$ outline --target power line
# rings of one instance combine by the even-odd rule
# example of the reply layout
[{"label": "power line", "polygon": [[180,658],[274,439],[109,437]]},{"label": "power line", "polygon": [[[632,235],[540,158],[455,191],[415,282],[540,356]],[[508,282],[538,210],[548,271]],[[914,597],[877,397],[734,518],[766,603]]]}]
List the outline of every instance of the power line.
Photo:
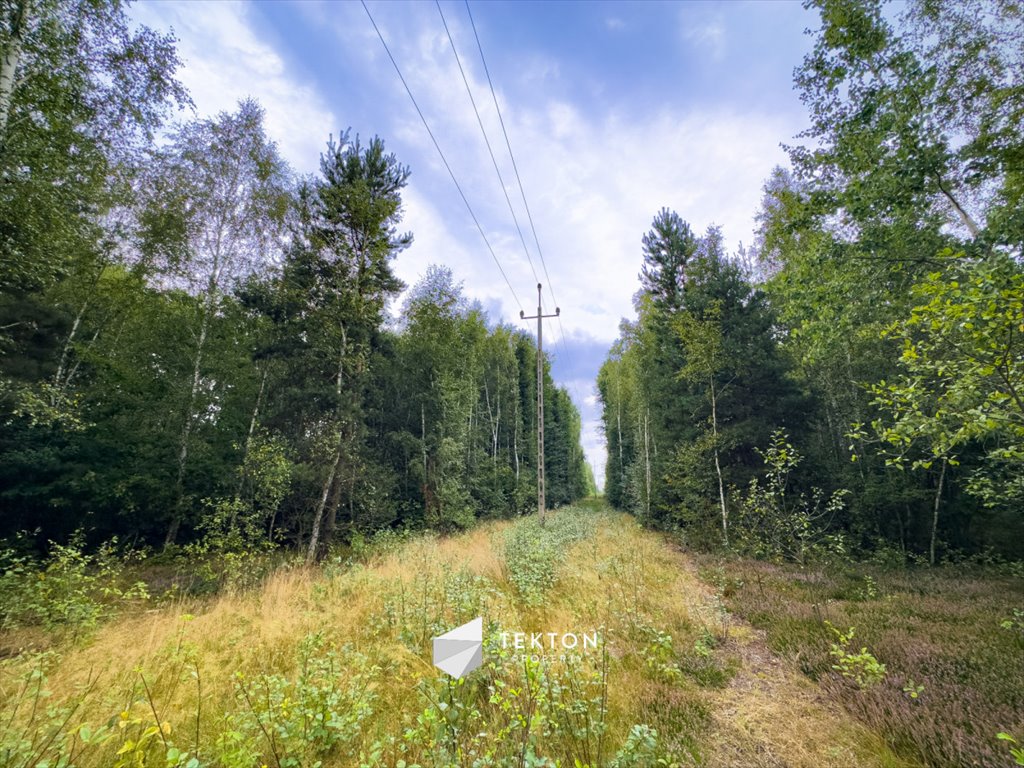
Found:
[{"label": "power line", "polygon": [[[532,216],[514,154],[496,95],[493,83],[482,47],[481,42],[470,7],[469,0],[465,0],[466,9],[469,17],[489,87],[512,164],[519,189],[530,226],[531,231],[549,289],[552,301],[557,306],[558,304],[553,288],[553,284],[551,280]],[[571,364],[571,359],[565,339],[564,329],[562,325],[560,317],[557,317],[561,344],[567,359],[567,363]],[[581,412],[584,403],[576,386],[574,379],[570,379],[571,386],[579,401]]]},{"label": "power line", "polygon": [[482,121],[482,119],[459,56],[451,33],[442,10],[439,0],[434,0],[444,27],[470,101],[474,110],[475,115],[507,204],[535,280],[539,283],[539,278],[537,274],[524,236],[510,199],[498,164]]},{"label": "power line", "polygon": [[553,290],[553,286],[549,275],[532,216],[526,197],[518,168],[498,102],[475,23],[469,4],[469,0],[465,0],[465,3],[489,86],[498,116],[507,148],[510,156],[518,185],[530,225],[531,230],[553,301],[557,306],[557,302]]},{"label": "power line", "polygon": [[389,58],[426,130],[441,158],[467,209],[501,274],[521,311],[523,307],[483,229],[429,125],[398,65],[372,15],[365,1],[361,0],[362,5]]},{"label": "power line", "polygon": [[[533,275],[539,284],[539,280],[517,216],[508,194],[501,171],[496,159],[471,88],[439,0],[434,0],[436,5],[454,56],[491,160]],[[489,87],[502,128],[503,134],[516,175],[517,182],[527,215],[530,219],[531,229],[538,253],[541,257],[544,273],[549,285],[552,300],[557,306],[557,302],[542,253],[514,156],[483,53],[480,39],[475,27],[469,5],[466,0],[467,10],[469,14],[475,37],[487,77]],[[562,348],[569,363],[570,359],[560,315],[556,314]],[[574,381],[570,380],[572,389],[582,404],[582,399]]]}]

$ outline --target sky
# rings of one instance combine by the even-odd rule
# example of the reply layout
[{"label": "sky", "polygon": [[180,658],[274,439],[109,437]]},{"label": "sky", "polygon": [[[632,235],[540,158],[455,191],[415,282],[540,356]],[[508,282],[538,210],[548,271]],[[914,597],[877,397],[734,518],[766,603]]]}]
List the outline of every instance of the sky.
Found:
[{"label": "sky", "polygon": [[[792,86],[792,72],[812,44],[804,29],[816,27],[816,16],[796,2],[496,2],[368,0],[367,5],[493,250],[492,255],[422,123],[361,3],[352,1],[238,2],[151,0],[131,7],[136,21],[176,35],[183,66],[178,75],[191,94],[198,117],[234,109],[241,98],[254,97],[264,106],[266,130],[296,173],[314,173],[329,136],[348,130],[366,139],[377,134],[411,171],[401,228],[414,234],[414,244],[394,260],[395,273],[411,287],[433,263],[450,267],[469,298],[479,300],[493,322],[520,324],[520,308],[535,314],[538,281],[544,284],[544,312],[558,305],[562,317],[546,324],[544,337],[555,381],[567,389],[582,414],[584,449],[601,485],[606,457],[595,378],[624,318],[631,318],[642,258],[641,239],[661,207],[677,211],[697,233],[718,224],[730,249],[752,242],[763,182],[807,123],[807,114]],[[521,194],[479,50],[483,53],[522,184]],[[480,115],[481,129],[459,68],[460,61]],[[502,182],[489,155],[483,132],[489,138]]]}]

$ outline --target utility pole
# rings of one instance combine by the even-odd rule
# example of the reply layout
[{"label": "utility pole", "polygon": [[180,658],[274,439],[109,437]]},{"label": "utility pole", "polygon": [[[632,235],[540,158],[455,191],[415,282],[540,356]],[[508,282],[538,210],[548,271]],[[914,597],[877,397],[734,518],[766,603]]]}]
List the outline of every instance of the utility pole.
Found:
[{"label": "utility pole", "polygon": [[537,319],[537,466],[538,506],[538,516],[543,526],[545,510],[544,409],[542,326],[542,319],[560,316],[560,310],[557,306],[554,314],[544,315],[542,311],[542,286],[539,282],[537,286],[538,296],[537,316],[526,316],[521,309],[520,316],[522,320]]}]

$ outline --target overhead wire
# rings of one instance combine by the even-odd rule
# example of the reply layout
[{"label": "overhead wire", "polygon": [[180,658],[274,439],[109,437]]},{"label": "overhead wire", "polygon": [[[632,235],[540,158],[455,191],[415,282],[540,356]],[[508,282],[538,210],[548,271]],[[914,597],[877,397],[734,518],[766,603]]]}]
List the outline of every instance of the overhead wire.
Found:
[{"label": "overhead wire", "polygon": [[[465,0],[465,4],[468,16],[469,17],[488,84],[499,120],[506,145],[512,164],[520,193],[530,226],[531,231],[542,266],[545,277],[552,300],[556,307],[558,306],[552,283],[537,233],[536,227],[527,200],[524,187],[518,167],[498,101],[484,53],[481,42],[470,7],[469,0]],[[562,324],[560,316],[555,319],[557,319],[563,352],[565,353],[567,360],[571,364],[567,345],[565,339],[564,328]],[[571,385],[582,407],[583,402],[575,385],[575,381],[570,379]],[[481,122],[481,130],[484,129]],[[438,7],[440,11],[439,3]]]},{"label": "overhead wire", "polygon": [[468,200],[435,136],[428,123],[381,32],[370,11],[365,0],[360,1],[369,19],[411,101],[467,209],[496,265],[519,308],[523,311],[523,306],[505,272],[473,209]]},{"label": "overhead wire", "polygon": [[539,283],[540,280],[535,269],[531,255],[507,190],[498,164],[482,120],[481,115],[474,97],[450,30],[439,1],[434,1],[441,19],[456,62],[483,137],[496,174],[529,264],[535,280]]},{"label": "overhead wire", "polygon": [[543,254],[530,208],[528,204],[519,170],[496,95],[492,80],[483,50],[482,45],[469,4],[469,0],[465,0],[466,9],[469,17],[489,87],[512,164],[517,183],[519,189],[530,226],[532,234],[553,301],[557,305],[551,281]]}]

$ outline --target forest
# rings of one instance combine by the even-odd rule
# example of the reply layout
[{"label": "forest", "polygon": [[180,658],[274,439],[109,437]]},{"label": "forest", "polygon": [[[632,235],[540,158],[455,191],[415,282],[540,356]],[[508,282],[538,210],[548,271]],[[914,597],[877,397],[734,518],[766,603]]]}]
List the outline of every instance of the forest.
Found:
[{"label": "forest", "polygon": [[[396,266],[409,257],[416,172],[378,135],[362,139],[356,127],[319,137],[319,172],[296,173],[271,135],[272,113],[251,97],[215,114],[200,114],[183,82],[185,42],[141,23],[121,0],[0,0],[0,768],[948,768],[1024,765],[1024,22],[1015,0],[807,0],[809,48],[792,77],[809,122],[762,186],[754,243],[730,249],[725,233],[668,198],[622,259],[639,271],[632,315],[604,337],[593,366],[607,461],[601,490],[584,455],[592,400],[572,399],[526,326],[486,310],[447,260],[405,285]],[[670,4],[614,6],[627,19],[590,17],[607,6],[513,3],[531,36],[538,9],[574,13],[609,35]],[[380,42],[445,164],[449,164],[366,3],[362,44]],[[435,6],[472,102],[473,95],[440,1]],[[205,20],[242,5],[185,3]],[[394,10],[422,21],[426,3]],[[439,640],[461,658],[442,667]]]},{"label": "forest", "polygon": [[739,253],[727,254],[719,228],[698,233],[674,210],[659,211],[643,241],[642,288],[635,298],[636,320],[625,321],[598,379],[608,446],[606,498],[657,527],[683,530],[697,546],[726,547],[768,558],[804,559],[814,547],[861,554],[887,549],[932,563],[983,551],[1015,560],[1024,552],[1024,400],[1024,275],[1020,269],[1024,239],[1024,101],[1019,8],[1010,4],[910,4],[891,21],[875,4],[821,3],[822,28],[793,78],[812,123],[788,150],[792,167],[777,167],[764,186],[755,244]]},{"label": "forest", "polygon": [[[0,534],[40,549],[78,534],[94,545],[113,537],[158,547],[204,541],[243,551],[282,544],[303,549],[315,561],[335,542],[387,528],[465,529],[479,518],[518,515],[536,505],[536,344],[526,332],[487,317],[445,266],[431,268],[390,313],[403,289],[391,265],[414,236],[401,231],[402,192],[410,173],[377,137],[365,142],[349,131],[324,139],[319,175],[302,179],[290,170],[265,132],[261,107],[250,99],[231,112],[181,123],[164,119],[189,99],[175,78],[174,40],[146,29],[132,31],[120,4],[68,7],[43,5],[35,39],[25,39],[25,85],[4,102],[0,131],[3,173],[0,333],[3,419],[0,423]],[[594,490],[580,447],[580,416],[566,391],[554,385],[545,362],[547,503],[560,507]]]}]

